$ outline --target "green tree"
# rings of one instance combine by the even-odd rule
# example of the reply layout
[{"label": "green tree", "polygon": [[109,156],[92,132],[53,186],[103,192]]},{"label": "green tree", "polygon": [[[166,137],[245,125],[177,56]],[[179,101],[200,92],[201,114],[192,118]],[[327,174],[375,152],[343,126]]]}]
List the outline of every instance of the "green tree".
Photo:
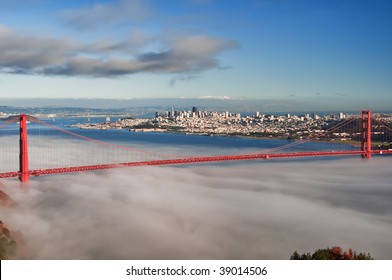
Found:
[{"label": "green tree", "polygon": [[1,237],[0,240],[0,259],[3,260],[9,259],[9,257],[14,255],[16,250],[16,242],[12,240],[9,240],[3,237]]},{"label": "green tree", "polygon": [[335,246],[331,248],[327,247],[326,249],[320,249],[316,250],[313,254],[308,253],[300,255],[296,250],[289,259],[293,260],[374,260],[369,253],[361,253],[357,254],[354,250],[354,253],[351,248],[346,252],[340,247]]},{"label": "green tree", "polygon": [[328,248],[326,249],[319,249],[315,251],[312,255],[311,259],[314,260],[330,260],[331,258],[331,253],[329,249]]},{"label": "green tree", "polygon": [[0,230],[1,228],[0,235],[0,258],[1,260],[8,259],[16,253],[16,245],[17,245],[10,230],[0,221]]}]

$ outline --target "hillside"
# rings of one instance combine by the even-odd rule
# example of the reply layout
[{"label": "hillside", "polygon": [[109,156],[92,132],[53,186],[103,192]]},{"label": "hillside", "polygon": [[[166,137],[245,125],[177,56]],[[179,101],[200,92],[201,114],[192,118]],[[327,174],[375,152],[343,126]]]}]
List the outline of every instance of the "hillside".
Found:
[{"label": "hillside", "polygon": [[[1,220],[0,216],[0,260],[11,259],[17,258],[18,259],[27,257],[27,249],[26,244],[22,235],[20,231],[14,231],[6,224]],[[19,205],[8,195],[4,191],[0,190],[0,208],[11,208]],[[0,182],[0,187],[5,187],[1,184]]]}]

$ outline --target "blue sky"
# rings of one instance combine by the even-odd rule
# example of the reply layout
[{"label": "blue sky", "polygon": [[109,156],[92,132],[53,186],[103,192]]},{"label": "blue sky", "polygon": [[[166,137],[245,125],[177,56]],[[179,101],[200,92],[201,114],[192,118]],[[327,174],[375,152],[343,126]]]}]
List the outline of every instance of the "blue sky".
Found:
[{"label": "blue sky", "polygon": [[144,0],[90,1],[13,0],[0,2],[0,95],[5,98],[31,97],[48,98],[146,98],[207,97],[241,99],[265,99],[297,103],[303,101],[316,106],[327,103],[331,106],[346,104],[350,109],[367,104],[387,109],[392,107],[392,17],[392,1],[331,0],[327,1],[303,0],[170,0],[164,1]]}]

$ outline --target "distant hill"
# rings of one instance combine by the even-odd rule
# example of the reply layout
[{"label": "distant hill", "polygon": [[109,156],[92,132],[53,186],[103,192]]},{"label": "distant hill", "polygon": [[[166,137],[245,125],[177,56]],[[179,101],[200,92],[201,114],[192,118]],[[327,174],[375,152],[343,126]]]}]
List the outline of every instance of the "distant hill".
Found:
[{"label": "distant hill", "polygon": [[190,110],[193,106],[201,110],[224,112],[222,111],[238,112],[244,115],[251,115],[256,113],[284,115],[288,113],[295,115],[303,115],[307,113],[316,113],[320,115],[343,112],[346,113],[357,113],[364,108],[371,108],[374,112],[392,113],[390,109],[382,108],[378,106],[369,104],[354,107],[336,106],[325,106],[315,107],[305,101],[283,100],[260,100],[256,99],[252,100],[208,98],[155,98],[125,99],[96,99],[90,98],[70,99],[30,98],[20,99],[0,98],[0,121],[5,121],[1,116],[3,112],[6,116],[23,114],[39,116],[40,115],[50,115],[54,114],[57,117],[69,117],[95,115],[103,116],[107,115],[116,116],[128,116],[144,118],[149,118],[154,116],[156,111],[161,112],[174,110],[177,111]]},{"label": "distant hill", "polygon": [[201,96],[192,98],[121,98],[117,99],[108,98],[104,99],[100,98],[8,98],[0,97],[0,112],[13,113],[24,111],[28,114],[35,113],[57,113],[67,111],[83,111],[87,110],[102,111],[112,110],[121,112],[125,111],[141,109],[150,111],[153,110],[170,110],[173,106],[175,110],[191,109],[194,106],[200,109],[223,111],[227,110],[238,112],[252,112],[259,111],[265,113],[288,112],[322,112],[343,111],[347,113],[352,111],[357,112],[364,108],[370,108],[375,111],[389,113],[391,110],[387,103],[385,104],[376,100],[365,102],[361,102],[364,104],[350,105],[338,104],[327,99],[323,100],[316,106],[312,100],[291,98],[281,99],[239,99],[222,96]]}]

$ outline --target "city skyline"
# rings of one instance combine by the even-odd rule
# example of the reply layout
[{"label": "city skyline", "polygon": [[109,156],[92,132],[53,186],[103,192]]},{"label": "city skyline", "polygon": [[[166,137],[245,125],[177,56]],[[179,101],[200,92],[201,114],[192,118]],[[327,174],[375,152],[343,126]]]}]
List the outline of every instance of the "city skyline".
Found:
[{"label": "city skyline", "polygon": [[0,80],[1,98],[49,98],[54,99],[77,98],[92,99],[187,98],[227,100],[267,100],[280,106],[304,104],[316,110],[348,106],[348,110],[359,109],[367,104],[385,109],[391,107],[391,71],[392,23],[388,13],[392,5],[386,1],[261,1],[221,1],[217,0],[159,1],[120,0],[116,1],[80,1],[52,2],[45,0],[20,0],[0,4]]}]

